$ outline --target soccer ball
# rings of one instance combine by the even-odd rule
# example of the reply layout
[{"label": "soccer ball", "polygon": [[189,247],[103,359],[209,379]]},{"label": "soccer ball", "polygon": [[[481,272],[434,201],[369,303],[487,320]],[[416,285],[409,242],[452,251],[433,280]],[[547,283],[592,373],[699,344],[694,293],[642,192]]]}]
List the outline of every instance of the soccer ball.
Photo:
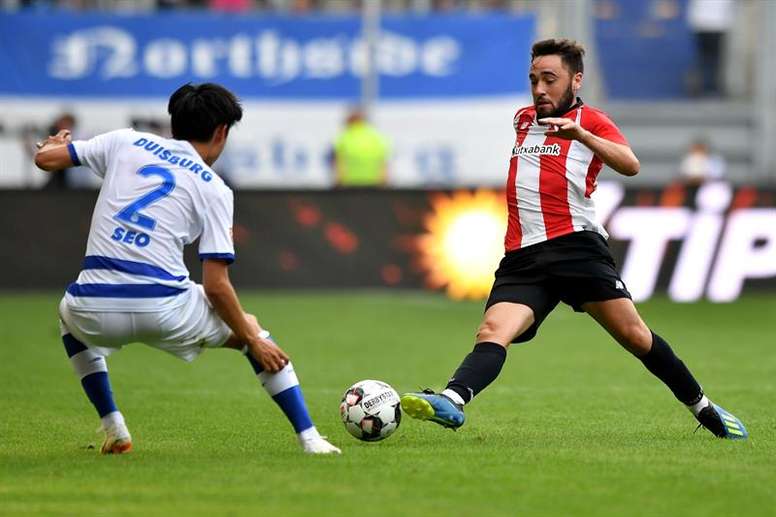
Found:
[{"label": "soccer ball", "polygon": [[401,419],[400,399],[398,393],[389,385],[383,382],[375,380],[363,380],[350,387],[343,396],[340,406],[340,414],[347,431],[356,438],[365,441],[380,441],[391,435],[399,426]]}]

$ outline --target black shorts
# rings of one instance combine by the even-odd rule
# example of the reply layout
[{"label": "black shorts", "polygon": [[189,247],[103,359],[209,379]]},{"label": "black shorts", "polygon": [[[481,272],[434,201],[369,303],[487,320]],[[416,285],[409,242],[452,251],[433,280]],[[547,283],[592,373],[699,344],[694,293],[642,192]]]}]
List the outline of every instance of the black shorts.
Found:
[{"label": "black shorts", "polygon": [[582,312],[582,303],[631,297],[618,273],[604,237],[594,231],[580,231],[506,253],[495,274],[495,280],[485,309],[499,302],[510,302],[523,304],[531,307],[534,313],[535,321],[527,330],[512,341],[516,343],[528,341],[533,338],[542,322],[561,300],[578,312]]}]

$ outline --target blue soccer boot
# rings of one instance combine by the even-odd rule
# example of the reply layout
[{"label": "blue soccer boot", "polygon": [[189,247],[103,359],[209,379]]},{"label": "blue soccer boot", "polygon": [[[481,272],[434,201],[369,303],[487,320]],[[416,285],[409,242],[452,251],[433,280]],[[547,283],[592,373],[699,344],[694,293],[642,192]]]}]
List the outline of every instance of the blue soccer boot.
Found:
[{"label": "blue soccer boot", "polygon": [[739,440],[743,440],[748,437],[748,433],[743,423],[736,417],[724,409],[710,401],[709,404],[701,410],[695,418],[700,422],[699,427],[704,427],[716,436],[720,438]]},{"label": "blue soccer boot", "polygon": [[437,394],[428,388],[419,393],[407,393],[401,396],[401,407],[403,411],[411,417],[417,419],[430,421],[451,429],[455,430],[464,424],[465,418],[462,405],[457,404],[445,395]]}]

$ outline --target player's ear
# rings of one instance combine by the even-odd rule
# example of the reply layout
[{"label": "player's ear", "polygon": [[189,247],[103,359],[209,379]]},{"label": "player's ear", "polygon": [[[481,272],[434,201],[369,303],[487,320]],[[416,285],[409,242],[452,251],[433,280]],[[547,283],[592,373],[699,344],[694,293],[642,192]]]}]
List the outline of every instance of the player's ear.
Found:
[{"label": "player's ear", "polygon": [[581,88],[582,86],[583,77],[583,73],[582,72],[578,72],[572,76],[572,89],[575,91]]},{"label": "player's ear", "polygon": [[228,135],[228,128],[227,124],[224,124],[217,126],[213,134],[213,138],[212,139],[214,144],[219,144],[223,143],[226,139]]}]

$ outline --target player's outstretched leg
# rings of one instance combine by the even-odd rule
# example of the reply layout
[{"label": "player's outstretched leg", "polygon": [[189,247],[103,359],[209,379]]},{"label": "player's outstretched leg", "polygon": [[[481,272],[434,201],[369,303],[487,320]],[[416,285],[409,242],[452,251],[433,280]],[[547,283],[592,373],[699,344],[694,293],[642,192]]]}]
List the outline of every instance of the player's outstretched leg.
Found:
[{"label": "player's outstretched leg", "polygon": [[712,402],[706,397],[701,387],[687,367],[674,353],[669,344],[661,337],[650,330],[640,317],[632,301],[628,298],[618,298],[599,302],[588,302],[581,307],[604,327],[620,344],[640,360],[649,371],[659,379],[671,390],[675,397],[689,409],[701,425],[718,437],[730,439],[745,439],[748,434],[742,422],[737,418]]},{"label": "player's outstretched leg", "polygon": [[101,448],[101,454],[117,454],[129,452],[132,448],[131,437],[124,420],[123,416],[118,410],[114,402],[105,359],[76,339],[72,334],[67,333],[62,336],[64,347],[76,374],[79,376],[83,388],[87,396],[96,409],[101,420],[101,427],[106,436]]},{"label": "player's outstretched leg", "polygon": [[[465,419],[463,407],[497,378],[506,359],[506,347],[518,336],[522,336],[535,321],[533,309],[521,303],[505,302],[498,302],[488,306],[477,332],[477,341],[472,352],[468,354],[447,384],[445,390],[437,394],[428,389],[422,392],[404,394],[401,398],[402,409],[413,418],[434,422],[448,428],[456,429],[463,425]],[[534,329],[523,341],[529,340],[535,333]]]},{"label": "player's outstretched leg", "polygon": [[404,394],[401,398],[401,406],[405,413],[414,418],[434,422],[447,428],[456,429],[462,426],[465,421],[463,406],[498,377],[506,358],[506,349],[501,345],[491,342],[481,342],[476,344],[472,352],[467,355],[448,383],[445,390],[438,394],[426,389],[422,392]]},{"label": "player's outstretched leg", "polygon": [[667,385],[678,400],[685,404],[701,425],[719,438],[734,439],[745,439],[749,436],[743,423],[736,417],[708,399],[690,371],[686,366],[675,354],[667,342],[660,336],[652,332],[652,342],[649,352],[639,358],[647,369]]},{"label": "player's outstretched leg", "polygon": [[[281,409],[295,430],[301,446],[306,453],[315,454],[341,454],[340,449],[328,442],[325,437],[321,436],[313,424],[307,408],[299,382],[291,362],[278,372],[273,374],[266,372],[258,361],[246,349],[242,350],[246,356],[263,387]],[[264,338],[270,338],[268,331],[266,335],[260,336]]]}]

